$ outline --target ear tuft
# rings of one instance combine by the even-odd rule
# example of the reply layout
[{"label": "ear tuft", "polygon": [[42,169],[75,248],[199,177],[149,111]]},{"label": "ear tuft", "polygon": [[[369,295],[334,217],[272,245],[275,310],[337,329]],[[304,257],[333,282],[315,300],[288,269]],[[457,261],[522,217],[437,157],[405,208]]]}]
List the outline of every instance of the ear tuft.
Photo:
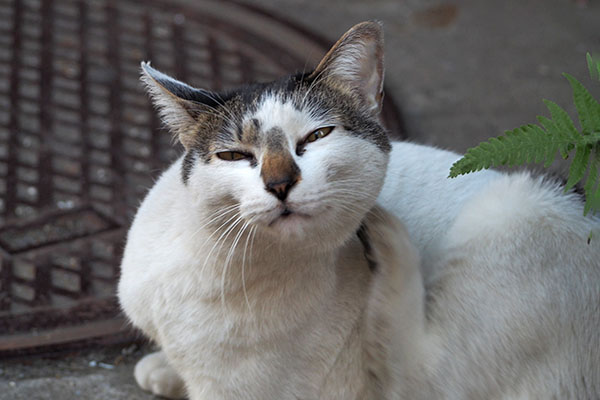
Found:
[{"label": "ear tuft", "polygon": [[375,21],[368,21],[357,24],[344,34],[325,56],[310,77],[317,79],[326,78],[341,87],[346,91],[356,95],[365,106],[367,111],[375,115],[379,113],[381,109],[383,97],[384,57],[382,23]]},{"label": "ear tuft", "polygon": [[149,62],[141,62],[141,80],[144,84],[163,122],[188,150],[195,142],[207,115],[211,106],[204,103],[205,99],[210,102],[215,98],[210,92],[194,88],[167,75],[151,67]]}]

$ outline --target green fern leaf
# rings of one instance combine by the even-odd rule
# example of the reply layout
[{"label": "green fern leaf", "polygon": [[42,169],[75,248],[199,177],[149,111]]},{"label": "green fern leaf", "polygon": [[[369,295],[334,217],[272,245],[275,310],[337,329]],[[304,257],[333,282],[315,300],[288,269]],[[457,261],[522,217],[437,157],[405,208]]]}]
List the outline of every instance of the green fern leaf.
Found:
[{"label": "green fern leaf", "polygon": [[559,105],[552,101],[544,99],[546,100],[542,100],[549,110],[551,114],[552,121],[556,124],[557,128],[563,132],[574,140],[580,136],[580,135],[571,118],[566,111],[559,106]]},{"label": "green fern leaf", "polygon": [[583,133],[584,135],[589,134],[595,131],[600,131],[600,104],[592,96],[589,92],[582,84],[569,74],[563,74],[568,80],[571,85],[573,92],[573,96],[575,104],[582,127]]},{"label": "green fern leaf", "polygon": [[543,116],[538,116],[537,118],[539,122],[543,127],[556,141],[553,146],[549,146],[544,159],[544,167],[547,168],[554,162],[556,152],[560,152],[561,156],[566,159],[570,150],[573,148],[572,141],[568,134],[564,131],[558,128],[557,124],[553,121]]},{"label": "green fern leaf", "polygon": [[586,205],[588,200],[588,198],[590,203],[589,210],[594,214],[599,211],[600,211],[600,185],[596,190],[594,194],[589,196],[590,197],[586,197]]},{"label": "green fern leaf", "polygon": [[594,215],[600,211],[600,187],[598,187],[595,192],[589,192],[591,193],[586,192],[586,198],[584,210],[584,215],[587,215],[591,211],[592,215]]},{"label": "green fern leaf", "polygon": [[589,72],[592,79],[595,79],[600,80],[600,60],[596,61],[591,55],[590,53],[587,53],[586,56]]},{"label": "green fern leaf", "polygon": [[480,170],[489,168],[492,164],[488,156],[486,149],[488,142],[484,142],[477,146],[469,149],[462,158],[453,164],[450,170],[449,177],[456,177],[460,175],[478,171]]},{"label": "green fern leaf", "polygon": [[585,174],[590,156],[591,152],[591,146],[587,145],[577,145],[576,149],[576,153],[569,170],[569,174],[565,188],[565,192],[573,187],[582,180]]},{"label": "green fern leaf", "polygon": [[584,187],[584,191],[586,199],[584,210],[584,215],[587,215],[591,210],[593,215],[598,211],[600,211],[600,184],[598,180],[599,176],[600,162],[600,154],[596,150],[591,158],[589,173]]},{"label": "green fern leaf", "polygon": [[569,138],[553,137],[547,133],[540,127],[533,124],[528,124],[511,131],[506,131],[504,135],[496,138],[492,138],[467,151],[464,157],[452,166],[450,172],[450,177],[455,177],[459,175],[480,170],[504,165],[513,166],[526,163],[547,161],[549,158],[553,158],[559,148],[567,147],[571,142]]}]

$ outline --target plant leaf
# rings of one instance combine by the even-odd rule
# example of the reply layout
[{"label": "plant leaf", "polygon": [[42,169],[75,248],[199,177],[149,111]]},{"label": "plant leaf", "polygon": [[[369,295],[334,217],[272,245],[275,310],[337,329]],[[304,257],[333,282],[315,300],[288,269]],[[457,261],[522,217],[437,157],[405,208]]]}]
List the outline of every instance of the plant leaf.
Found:
[{"label": "plant leaf", "polygon": [[568,148],[572,143],[571,139],[566,135],[553,135],[545,131],[537,125],[531,124],[519,127],[512,131],[506,131],[504,135],[490,139],[467,151],[464,157],[456,162],[451,168],[449,177],[455,177],[459,175],[480,170],[503,165],[513,166],[525,163],[538,162],[553,160],[558,149]]},{"label": "plant leaf", "polygon": [[591,78],[600,80],[600,61],[596,61],[589,52],[586,55],[587,62],[590,75]]},{"label": "plant leaf", "polygon": [[561,142],[556,141],[555,146],[549,147],[545,157],[544,166],[546,169],[554,162],[556,152],[559,151],[562,157],[566,159],[570,151],[573,147],[572,141],[568,133],[558,128],[555,122],[543,116],[538,116],[537,119],[542,126],[552,137],[561,141]]},{"label": "plant leaf", "polygon": [[587,215],[590,210],[594,214],[600,210],[600,185],[598,181],[600,164],[600,154],[596,151],[591,155],[590,166],[588,176],[584,187],[584,191],[586,199],[584,209],[584,215]]},{"label": "plant leaf", "polygon": [[596,131],[600,131],[600,103],[597,102],[583,85],[572,76],[568,74],[563,74],[568,80],[573,90],[573,96],[575,104],[584,135]]},{"label": "plant leaf", "polygon": [[591,146],[587,145],[578,145],[576,148],[576,153],[573,159],[569,170],[569,174],[567,182],[565,186],[565,192],[575,186],[578,182],[582,180],[585,174],[587,167],[591,151]]},{"label": "plant leaf", "polygon": [[554,102],[544,99],[543,101],[549,110],[550,111],[552,120],[556,125],[558,129],[566,134],[575,142],[580,136],[580,135],[573,122],[571,118],[566,111]]}]

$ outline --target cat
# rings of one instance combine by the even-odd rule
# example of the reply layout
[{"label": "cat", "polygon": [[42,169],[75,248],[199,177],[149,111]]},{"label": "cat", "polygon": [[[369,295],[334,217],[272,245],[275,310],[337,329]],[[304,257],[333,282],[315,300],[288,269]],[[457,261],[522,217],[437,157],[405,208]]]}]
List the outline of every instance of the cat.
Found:
[{"label": "cat", "polygon": [[600,219],[583,216],[582,200],[548,178],[488,171],[448,180],[449,167],[460,157],[456,153],[407,142],[391,142],[378,120],[383,96],[383,36],[381,24],[370,21],[353,26],[331,49],[314,70],[220,94],[190,87],[142,63],[142,78],[165,123],[184,146],[185,153],[162,174],[139,208],[127,238],[118,290],[119,302],[129,319],[162,349],[139,360],[133,373],[141,388],[169,398],[286,400],[461,399],[600,399],[600,245],[596,238],[587,243],[590,232],[599,232]]}]

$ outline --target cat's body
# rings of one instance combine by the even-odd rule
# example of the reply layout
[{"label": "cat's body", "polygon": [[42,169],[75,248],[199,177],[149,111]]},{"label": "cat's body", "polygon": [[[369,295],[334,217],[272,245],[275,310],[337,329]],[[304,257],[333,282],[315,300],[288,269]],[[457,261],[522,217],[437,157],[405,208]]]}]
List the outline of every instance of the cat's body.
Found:
[{"label": "cat's body", "polygon": [[[254,106],[244,113],[235,101],[223,110],[218,103],[202,110],[197,100],[210,95],[182,85],[147,67],[145,79],[167,119],[188,152],[163,174],[142,204],[131,229],[123,260],[119,299],[130,319],[163,349],[136,365],[136,380],[145,389],[175,398],[184,395],[184,382],[191,399],[304,399],[592,399],[600,397],[600,241],[586,242],[590,232],[600,230],[599,219],[583,217],[581,200],[540,178],[488,171],[451,180],[446,177],[457,154],[408,143],[389,143],[376,123],[382,79],[380,28],[370,22],[353,28],[330,52],[312,76],[296,78],[251,97]],[[240,119],[237,139],[223,138],[228,121]],[[212,129],[220,133],[213,138],[198,140],[189,132]],[[213,119],[201,119],[212,112],[226,121],[219,129]],[[367,254],[356,233],[362,223]],[[404,222],[407,233],[400,222],[375,205],[375,201]],[[331,102],[323,90],[331,90],[337,97]],[[285,91],[296,91],[300,96],[282,96]]]}]

